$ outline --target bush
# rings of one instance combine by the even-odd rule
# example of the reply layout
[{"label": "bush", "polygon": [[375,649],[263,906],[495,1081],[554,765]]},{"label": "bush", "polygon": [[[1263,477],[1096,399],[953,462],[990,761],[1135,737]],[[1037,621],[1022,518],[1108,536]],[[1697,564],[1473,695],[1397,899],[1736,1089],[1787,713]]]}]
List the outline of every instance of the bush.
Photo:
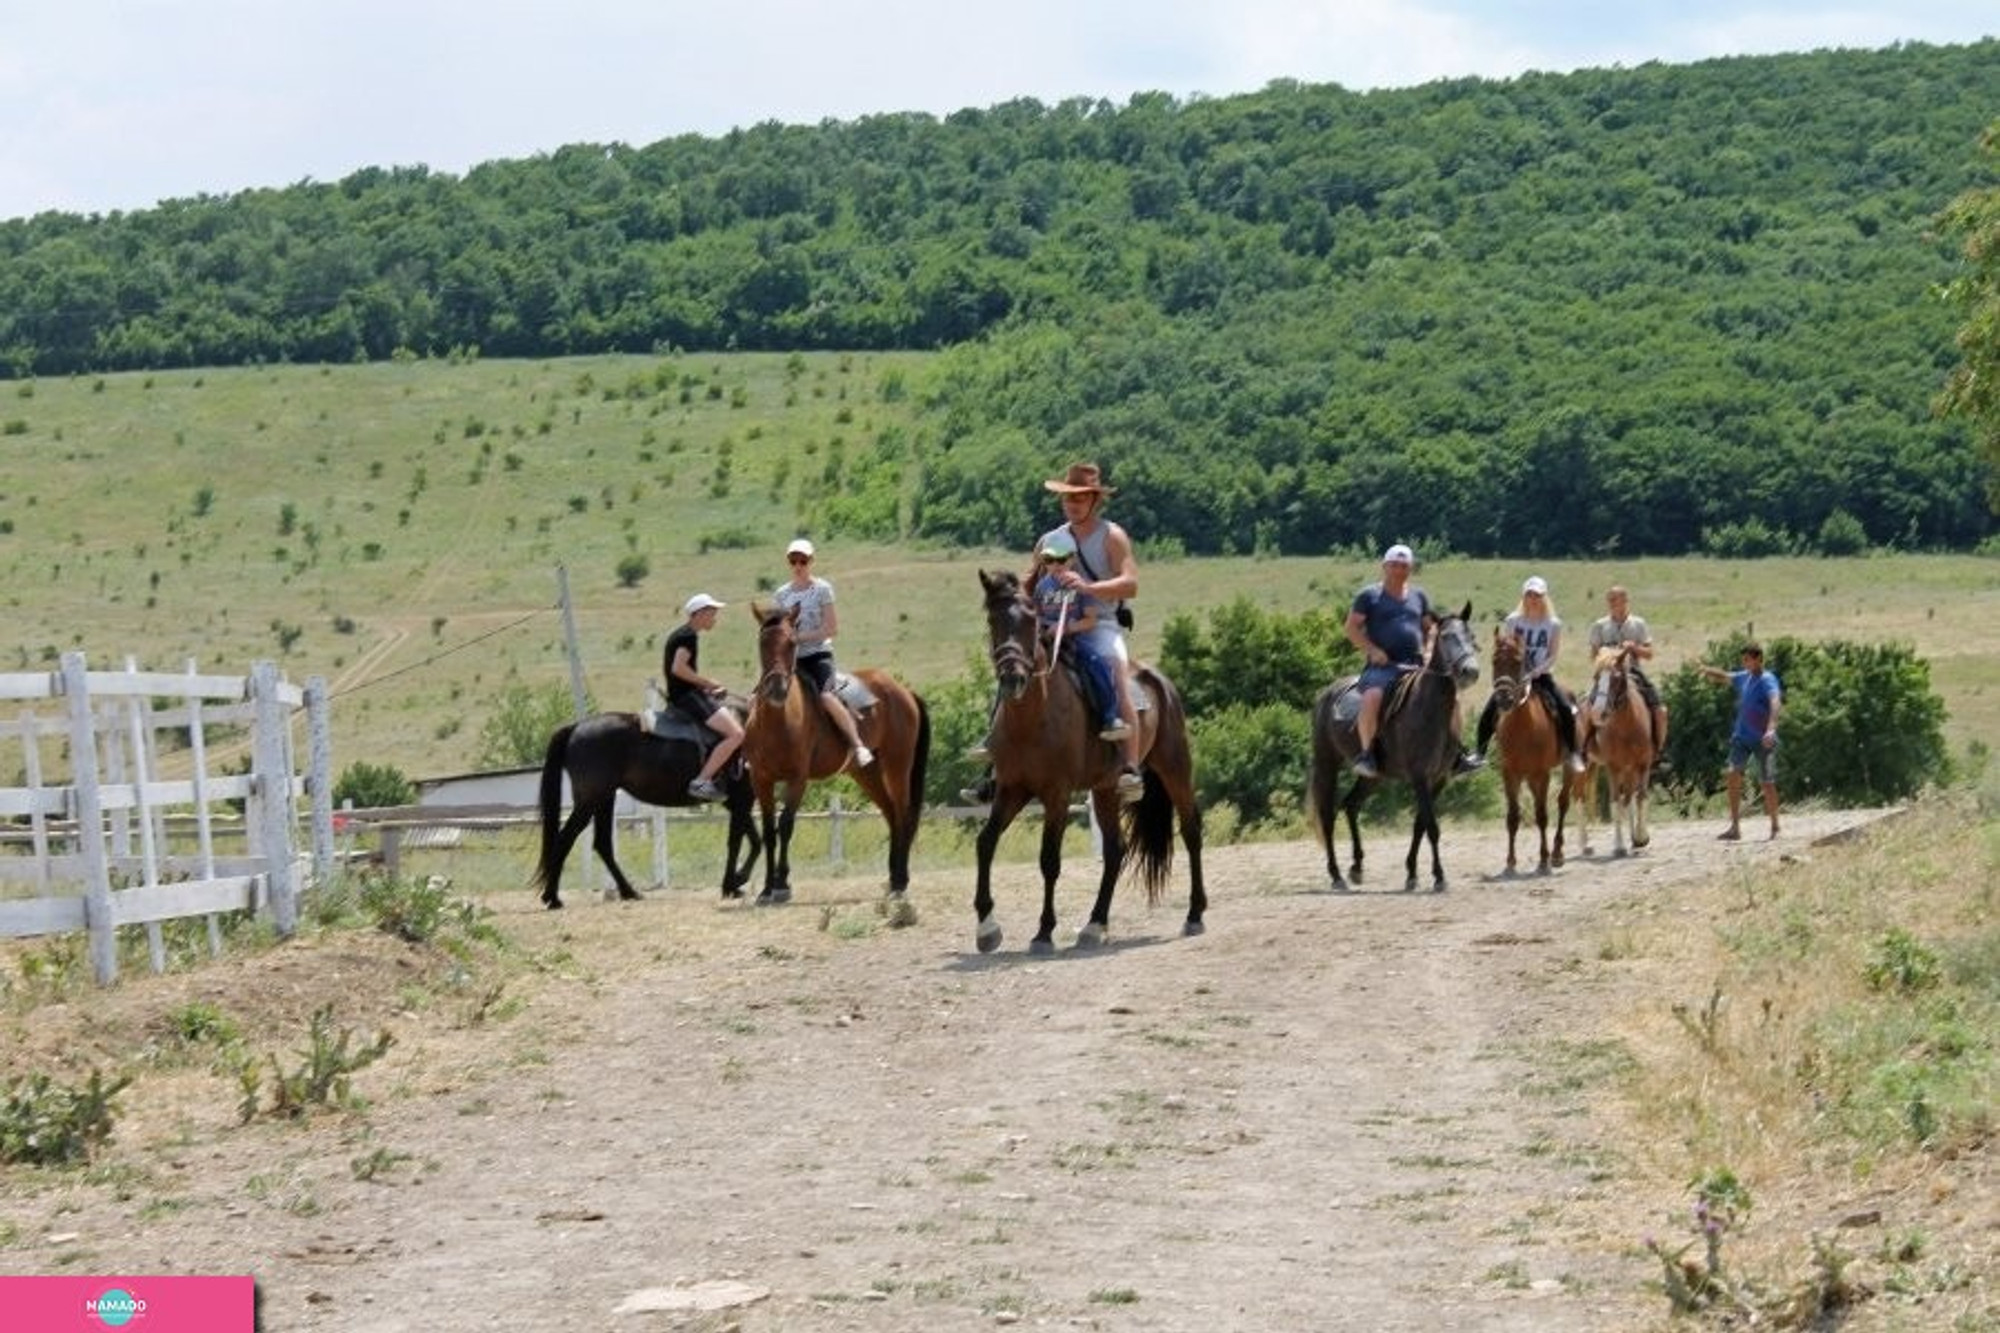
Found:
[{"label": "bush", "polygon": [[1235,807],[1245,828],[1263,824],[1291,825],[1299,816],[1310,758],[1310,713],[1287,702],[1256,705],[1231,704],[1190,721],[1191,745],[1197,758],[1200,798],[1204,808],[1225,801]]},{"label": "bush", "polygon": [[60,1166],[85,1161],[96,1147],[109,1140],[116,1119],[115,1098],[131,1081],[123,1076],[107,1083],[95,1068],[81,1089],[54,1082],[48,1075],[38,1073],[9,1081],[0,1092],[0,1162]]},{"label": "bush", "polygon": [[635,588],[650,575],[650,564],[648,558],[642,554],[629,553],[618,560],[615,571],[618,585],[623,588]]},{"label": "bush", "polygon": [[[1841,804],[1882,804],[1906,799],[1930,783],[1949,780],[1951,767],[1943,732],[1945,704],[1930,686],[1929,666],[1907,645],[1827,641],[1816,644],[1785,638],[1764,643],[1767,667],[1778,675],[1784,691],[1780,730],[1781,788],[1792,798],[1819,797]],[[1705,680],[1690,663],[1660,683],[1662,696],[1674,715],[1667,756],[1678,781],[1711,793],[1723,787],[1724,758],[1735,709],[1734,692]],[[1718,666],[1740,661],[1741,637],[1710,643],[1703,660]]]},{"label": "bush", "polygon": [[1255,706],[1283,704],[1301,712],[1308,711],[1320,690],[1333,679],[1358,669],[1358,653],[1342,634],[1342,616],[1321,609],[1293,615],[1264,611],[1245,596],[1211,613],[1206,634],[1190,615],[1171,615],[1163,628],[1160,667],[1178,686],[1192,719],[1232,705]]},{"label": "bush", "polygon": [[417,793],[412,781],[394,766],[371,764],[365,761],[356,761],[343,770],[333,789],[332,800],[335,808],[344,807],[350,800],[354,808],[365,809],[411,805],[417,802]]},{"label": "bush", "polygon": [[575,720],[571,692],[563,685],[549,685],[536,690],[518,683],[503,688],[495,698],[480,730],[475,762],[488,769],[541,765],[551,736],[559,728]]}]

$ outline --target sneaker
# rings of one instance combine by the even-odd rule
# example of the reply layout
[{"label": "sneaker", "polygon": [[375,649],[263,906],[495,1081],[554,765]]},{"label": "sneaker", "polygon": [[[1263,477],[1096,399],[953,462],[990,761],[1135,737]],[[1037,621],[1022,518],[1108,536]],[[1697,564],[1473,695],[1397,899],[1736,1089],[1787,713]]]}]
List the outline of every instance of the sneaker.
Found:
[{"label": "sneaker", "polygon": [[1358,777],[1369,779],[1376,779],[1380,777],[1380,773],[1372,755],[1363,754],[1356,759],[1353,765],[1353,770]]},{"label": "sneaker", "polygon": [[1117,792],[1121,800],[1126,802],[1137,801],[1144,793],[1144,778],[1136,768],[1127,767],[1120,774],[1117,780]]},{"label": "sneaker", "polygon": [[852,762],[854,767],[858,769],[866,768],[874,762],[875,757],[873,752],[864,745],[857,745],[853,751]]},{"label": "sneaker", "polygon": [[1098,736],[1101,740],[1110,741],[1120,741],[1129,735],[1129,728],[1121,718],[1114,718],[1107,721],[1098,732]]},{"label": "sneaker", "polygon": [[961,801],[968,805],[986,805],[991,803],[995,793],[995,781],[989,776],[973,786],[961,789],[958,794]]},{"label": "sneaker", "polygon": [[1587,764],[1583,755],[1579,753],[1574,753],[1569,756],[1568,765],[1571,772],[1581,775],[1587,771]]},{"label": "sneaker", "polygon": [[707,802],[724,800],[724,793],[711,779],[697,778],[689,783],[687,790],[688,795],[695,800]]},{"label": "sneaker", "polygon": [[1466,775],[1480,772],[1486,768],[1486,759],[1480,754],[1470,751],[1461,751],[1453,763],[1453,775]]}]

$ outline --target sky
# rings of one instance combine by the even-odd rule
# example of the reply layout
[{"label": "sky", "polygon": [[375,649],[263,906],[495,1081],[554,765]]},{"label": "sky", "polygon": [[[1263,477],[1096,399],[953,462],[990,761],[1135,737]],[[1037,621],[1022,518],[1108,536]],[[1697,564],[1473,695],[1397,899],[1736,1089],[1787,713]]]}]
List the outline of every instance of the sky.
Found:
[{"label": "sky", "polygon": [[456,175],[483,161],[529,157],[575,143],[643,145],[681,134],[713,135],[768,121],[809,124],[903,111],[939,114],[1031,96],[1048,104],[1078,96],[1122,102],[1136,91],[1215,97],[1255,91],[1280,78],[1370,91],[1468,75],[1485,77],[1832,48],[1875,49],[1906,41],[1957,45],[2000,34],[2000,6],[1986,0],[1078,0],[544,0],[0,0],[0,218],[142,209],[164,200],[338,179],[364,167],[419,166]]}]

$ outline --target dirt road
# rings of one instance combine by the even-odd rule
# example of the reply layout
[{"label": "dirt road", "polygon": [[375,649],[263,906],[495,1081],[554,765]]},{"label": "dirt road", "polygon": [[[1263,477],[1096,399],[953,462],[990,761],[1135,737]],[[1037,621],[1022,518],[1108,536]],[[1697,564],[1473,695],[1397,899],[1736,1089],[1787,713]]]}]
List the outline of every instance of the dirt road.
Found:
[{"label": "dirt road", "polygon": [[[904,1331],[1026,1326],[1140,1330],[1608,1330],[1665,1324],[1638,1238],[1676,1200],[1639,1194],[1591,1106],[1623,1057],[1602,1022],[1621,1005],[1656,1002],[1608,943],[1629,911],[1670,912],[1691,880],[1788,854],[1871,815],[1797,814],[1779,843],[1716,844],[1713,824],[1661,824],[1643,857],[1578,859],[1551,877],[1502,879],[1503,833],[1452,830],[1449,893],[1403,895],[1398,839],[1372,838],[1373,880],[1357,895],[1324,895],[1317,855],[1305,842],[1211,850],[1209,934],[1179,939],[1184,899],[1152,908],[1121,893],[1108,949],[1033,959],[1021,952],[1039,905],[1032,866],[1008,866],[996,886],[1010,943],[996,956],[973,951],[969,874],[919,877],[920,923],[895,931],[875,917],[864,881],[802,885],[800,904],[773,912],[724,907],[693,887],[620,908],[586,900],[561,915],[536,912],[525,890],[495,900],[505,929],[542,961],[522,1012],[457,1023],[390,1011],[398,1050],[355,1082],[374,1103],[364,1115],[235,1127],[232,1090],[211,1074],[189,1075],[183,1102],[136,1113],[117,1150],[136,1174],[128,1197],[98,1186],[9,1194],[13,1271],[256,1273],[268,1329],[437,1330],[653,1328]],[[299,1002],[381,989],[393,952],[276,949],[265,978],[295,977]],[[1067,942],[1086,908],[1091,868],[1072,861],[1060,903]],[[714,1298],[714,1312],[614,1313],[637,1292],[658,1304]],[[226,997],[228,964],[185,986]]]}]

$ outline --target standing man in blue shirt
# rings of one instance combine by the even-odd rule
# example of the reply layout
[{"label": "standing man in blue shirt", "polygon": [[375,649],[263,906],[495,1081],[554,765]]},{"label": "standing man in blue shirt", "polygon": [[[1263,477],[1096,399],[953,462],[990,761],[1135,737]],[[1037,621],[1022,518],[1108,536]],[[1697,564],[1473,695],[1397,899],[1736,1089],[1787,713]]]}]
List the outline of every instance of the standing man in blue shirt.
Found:
[{"label": "standing man in blue shirt", "polygon": [[1740,807],[1745,766],[1755,761],[1761,786],[1763,803],[1770,822],[1770,837],[1774,839],[1779,835],[1779,800],[1776,786],[1778,725],[1782,704],[1782,688],[1775,674],[1764,669],[1762,648],[1754,642],[1742,647],[1742,667],[1734,673],[1700,663],[1695,664],[1702,675],[1715,683],[1731,685],[1738,703],[1729,743],[1727,786],[1730,823],[1718,840],[1740,841]]}]

